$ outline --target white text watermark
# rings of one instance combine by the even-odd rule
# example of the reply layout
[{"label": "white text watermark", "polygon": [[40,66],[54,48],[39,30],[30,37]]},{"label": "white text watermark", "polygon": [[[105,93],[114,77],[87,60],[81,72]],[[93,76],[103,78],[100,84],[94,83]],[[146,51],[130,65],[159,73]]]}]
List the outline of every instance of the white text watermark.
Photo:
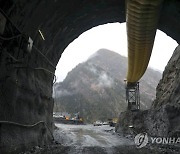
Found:
[{"label": "white text watermark", "polygon": [[141,148],[145,146],[149,143],[156,144],[179,144],[180,142],[180,137],[148,137],[147,133],[141,133],[136,135],[134,140],[137,147],[137,148]]}]

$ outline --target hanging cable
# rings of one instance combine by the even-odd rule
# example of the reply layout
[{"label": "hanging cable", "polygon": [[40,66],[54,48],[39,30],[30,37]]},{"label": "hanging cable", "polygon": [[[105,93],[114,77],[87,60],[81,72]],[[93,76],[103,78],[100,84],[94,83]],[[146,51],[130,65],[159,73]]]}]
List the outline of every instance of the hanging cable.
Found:
[{"label": "hanging cable", "polygon": [[54,76],[54,80],[56,80],[52,83],[55,84],[57,79],[55,74],[51,71],[45,68],[39,67],[35,68],[31,67],[27,66],[29,67],[25,66],[27,67],[16,67],[14,68],[21,69],[26,69],[27,68],[35,70],[42,70],[47,72],[53,75]]},{"label": "hanging cable", "polygon": [[[0,39],[6,40],[10,40],[21,36],[22,34],[22,33],[11,20],[1,8],[0,7],[0,11],[8,20],[18,31],[20,34],[19,34],[15,36],[13,36],[9,38],[5,38],[1,36],[0,35]],[[55,67],[50,61],[38,48],[33,45],[34,49],[49,63],[54,69],[56,69],[56,65]],[[27,38],[26,39],[25,37],[26,41],[28,41]]]},{"label": "hanging cable", "polygon": [[18,35],[6,38],[7,37],[4,37],[0,36],[0,38],[1,40],[8,41],[18,38],[22,36],[22,34],[18,34]]},{"label": "hanging cable", "polygon": [[43,70],[50,73],[54,76],[54,80],[55,80],[53,83],[54,85],[56,83],[56,75],[52,72],[44,68],[40,67],[36,68],[34,68],[32,69],[39,70]]},{"label": "hanging cable", "polygon": [[0,121],[0,124],[8,124],[17,126],[22,127],[31,128],[36,126],[42,123],[43,123],[50,133],[52,137],[53,141],[54,139],[54,137],[52,132],[44,121],[40,121],[33,124],[23,124],[15,122],[9,121]]},{"label": "hanging cable", "polygon": [[8,56],[12,58],[14,61],[19,62],[19,60],[17,59],[8,52],[5,52]]},{"label": "hanging cable", "polygon": [[17,27],[6,14],[0,7],[0,11],[5,17],[17,30],[21,35],[21,32]]},{"label": "hanging cable", "polygon": [[56,68],[45,55],[38,49],[33,45],[33,47],[43,58],[44,56],[45,61],[46,60],[55,70]]},{"label": "hanging cable", "polygon": [[[34,47],[36,51],[38,51],[39,54],[44,57],[47,62],[55,69],[56,69],[56,68],[44,54],[38,49],[33,45],[33,47]],[[15,61],[20,61],[17,59],[9,53],[7,52],[5,53]],[[52,72],[51,71],[51,73],[52,73]],[[53,72],[53,74],[54,74],[54,73]]]}]

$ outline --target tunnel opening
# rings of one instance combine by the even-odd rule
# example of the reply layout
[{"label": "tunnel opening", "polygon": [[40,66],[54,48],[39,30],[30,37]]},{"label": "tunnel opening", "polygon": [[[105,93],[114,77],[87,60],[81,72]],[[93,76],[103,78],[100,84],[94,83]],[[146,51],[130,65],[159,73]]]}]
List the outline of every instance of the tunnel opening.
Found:
[{"label": "tunnel opening", "polygon": [[[118,117],[119,113],[126,110],[127,104],[125,101],[125,91],[123,91],[123,83],[126,76],[127,64],[127,60],[125,60],[127,56],[127,49],[126,26],[124,22],[123,24],[117,23],[110,23],[95,27],[83,33],[68,46],[64,51],[60,59],[55,72],[57,81],[53,88],[54,92],[53,93],[55,101],[54,106],[54,111],[62,115],[64,114],[68,116],[73,115],[80,112],[85,121],[90,122],[101,120],[102,121],[106,121],[111,118]],[[150,109],[151,106],[156,94],[156,87],[161,79],[162,73],[170,58],[177,44],[176,42],[161,31],[157,30],[156,38],[149,66],[151,66],[140,81],[141,106],[141,110]],[[98,85],[103,84],[97,79],[104,79],[105,84],[113,83],[113,86],[105,87],[105,89],[101,89]],[[104,113],[109,112],[110,114],[102,116],[97,111],[92,113],[87,110],[98,110],[103,115],[102,103],[99,102],[106,102],[105,104]],[[99,75],[94,76],[90,73],[97,73],[97,67],[103,69],[98,72]],[[105,101],[103,97],[109,97],[109,102]],[[115,89],[114,91],[108,92],[107,88]],[[95,102],[93,95],[98,95]],[[160,64],[158,58],[163,56]],[[79,90],[78,86],[85,90],[83,91]],[[84,85],[89,88],[84,89]],[[107,105],[110,109],[111,110],[107,110]],[[122,93],[120,97],[116,96]],[[114,61],[122,61],[119,63]],[[110,102],[111,102],[111,106],[108,106]],[[88,92],[90,95],[86,96]],[[123,57],[119,56],[123,54]],[[116,86],[118,83],[120,86]],[[123,103],[117,103],[123,101]],[[87,108],[90,103],[91,105]]]}]

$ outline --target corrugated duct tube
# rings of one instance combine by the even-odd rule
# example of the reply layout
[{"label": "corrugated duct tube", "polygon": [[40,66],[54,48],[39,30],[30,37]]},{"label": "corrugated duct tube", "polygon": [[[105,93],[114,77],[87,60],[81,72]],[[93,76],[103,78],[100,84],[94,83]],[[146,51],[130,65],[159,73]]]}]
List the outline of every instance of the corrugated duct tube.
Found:
[{"label": "corrugated duct tube", "polygon": [[163,0],[127,0],[126,3],[126,24],[127,28],[128,48],[128,63],[127,82],[130,83],[134,83],[136,82],[142,77],[146,70],[149,62],[154,42],[160,11]]}]

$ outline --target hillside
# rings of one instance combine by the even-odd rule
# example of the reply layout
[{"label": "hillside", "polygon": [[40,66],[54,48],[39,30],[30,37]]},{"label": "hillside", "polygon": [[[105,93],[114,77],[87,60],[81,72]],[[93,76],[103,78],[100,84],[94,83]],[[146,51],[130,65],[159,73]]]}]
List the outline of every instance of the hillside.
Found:
[{"label": "hillside", "polygon": [[[54,86],[55,92],[55,111],[66,111],[72,114],[79,112],[83,116],[86,121],[91,122],[99,119],[102,120],[107,120],[107,118],[117,117],[120,112],[125,110],[127,106],[125,99],[125,95],[124,80],[126,76],[127,64],[127,58],[106,49],[101,49],[91,56],[86,62],[82,63],[77,66],[70,72],[68,74],[64,81],[60,83],[56,83]],[[141,103],[142,109],[148,109],[151,105],[155,97],[155,89],[161,77],[160,73],[154,70],[149,68],[144,76],[140,81]]]}]

